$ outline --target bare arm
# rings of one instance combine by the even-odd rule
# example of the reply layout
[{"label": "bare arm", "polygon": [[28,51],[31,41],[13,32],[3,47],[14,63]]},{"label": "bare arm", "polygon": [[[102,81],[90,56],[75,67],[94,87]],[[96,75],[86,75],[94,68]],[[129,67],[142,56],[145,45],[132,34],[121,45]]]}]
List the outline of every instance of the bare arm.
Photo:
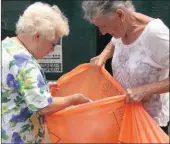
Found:
[{"label": "bare arm", "polygon": [[169,92],[169,82],[170,78],[168,77],[167,79],[157,82],[156,82],[142,86],[144,87],[144,90],[145,88],[148,93],[148,95],[159,94],[161,94]]},{"label": "bare arm", "polygon": [[132,103],[132,101],[137,102],[141,101],[144,97],[152,96],[154,94],[161,94],[169,92],[169,82],[170,78],[169,77],[166,79],[161,81],[148,84],[138,87],[129,89],[127,89],[127,97],[126,101],[129,102],[131,101]]},{"label": "bare arm", "polygon": [[90,99],[89,99],[81,94],[76,94],[72,95],[64,97],[55,97],[53,98],[53,102],[49,105],[47,107],[43,108],[40,110],[39,111],[40,113],[44,115],[44,114],[48,114],[52,113],[65,109],[67,107],[71,106],[85,103],[90,102]]},{"label": "bare arm", "polygon": [[96,57],[92,58],[90,61],[91,64],[95,66],[101,67],[105,64],[107,60],[113,56],[114,50],[114,46],[111,41],[106,45],[106,46],[104,50],[103,50],[101,54]]},{"label": "bare arm", "polygon": [[113,56],[114,50],[114,46],[111,41],[106,45],[106,46],[102,53],[98,56],[103,57],[104,61],[106,61]]}]

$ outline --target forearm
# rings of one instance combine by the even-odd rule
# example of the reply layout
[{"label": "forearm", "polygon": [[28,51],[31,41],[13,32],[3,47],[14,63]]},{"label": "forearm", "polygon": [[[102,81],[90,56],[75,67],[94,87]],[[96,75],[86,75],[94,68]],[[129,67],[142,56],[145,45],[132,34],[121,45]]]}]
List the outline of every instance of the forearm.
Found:
[{"label": "forearm", "polygon": [[106,46],[104,50],[103,51],[99,56],[103,58],[105,62],[110,58],[113,56],[114,51],[114,47],[112,43],[113,42],[109,42]]},{"label": "forearm", "polygon": [[157,94],[161,94],[169,92],[169,82],[170,78],[168,77],[167,79],[157,82],[156,82],[142,86],[145,91],[146,94],[152,96],[150,95]]},{"label": "forearm", "polygon": [[40,110],[38,111],[42,114],[47,114],[52,113],[65,109],[66,107],[73,106],[85,103],[91,102],[91,100],[87,97],[82,94],[73,94],[73,95],[62,97],[54,97],[54,98],[51,104],[44,108],[43,108]]},{"label": "forearm", "polygon": [[55,97],[53,98],[53,102],[49,105],[46,107],[41,109],[39,112],[44,115],[44,114],[48,114],[52,113],[65,109],[65,108],[70,106],[73,105],[74,105],[75,98],[72,96],[68,96],[66,97]]}]

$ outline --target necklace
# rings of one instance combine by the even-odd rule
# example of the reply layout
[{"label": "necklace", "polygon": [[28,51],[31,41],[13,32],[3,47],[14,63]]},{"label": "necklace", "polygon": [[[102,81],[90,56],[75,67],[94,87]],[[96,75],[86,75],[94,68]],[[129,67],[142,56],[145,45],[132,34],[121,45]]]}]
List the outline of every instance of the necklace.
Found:
[{"label": "necklace", "polygon": [[21,44],[26,48],[24,49],[28,49],[27,50],[31,55],[32,53],[30,51],[25,45],[22,41],[17,35],[16,37]]},{"label": "necklace", "polygon": [[16,37],[22,45],[26,48],[27,48],[25,45],[17,35]]}]

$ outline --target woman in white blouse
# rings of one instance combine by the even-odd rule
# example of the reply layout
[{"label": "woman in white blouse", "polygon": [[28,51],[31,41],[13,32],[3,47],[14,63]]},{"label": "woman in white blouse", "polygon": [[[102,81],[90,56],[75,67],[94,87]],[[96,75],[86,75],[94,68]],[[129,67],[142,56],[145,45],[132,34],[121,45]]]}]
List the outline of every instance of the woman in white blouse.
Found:
[{"label": "woman in white blouse", "polygon": [[91,64],[98,67],[102,67],[108,59],[112,57],[112,69],[114,78],[120,83],[127,93],[127,102],[137,102],[142,101],[144,108],[152,117],[163,129],[167,134],[168,130],[167,127],[169,120],[169,94],[168,96],[169,88],[169,30],[167,26],[159,19],[155,19],[145,15],[135,12],[135,8],[131,1],[111,1],[108,0],[104,1],[83,1],[82,5],[84,12],[85,18],[98,27],[103,35],[107,33],[113,36],[111,40],[107,45],[101,54],[91,59]]}]

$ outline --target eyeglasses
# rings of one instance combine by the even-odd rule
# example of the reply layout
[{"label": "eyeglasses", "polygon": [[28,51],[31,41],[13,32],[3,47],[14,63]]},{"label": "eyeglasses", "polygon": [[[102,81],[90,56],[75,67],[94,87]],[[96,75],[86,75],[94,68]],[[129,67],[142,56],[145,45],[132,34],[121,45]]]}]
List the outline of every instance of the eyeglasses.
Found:
[{"label": "eyeglasses", "polygon": [[59,41],[60,40],[53,42],[52,43],[53,47],[55,47]]}]

